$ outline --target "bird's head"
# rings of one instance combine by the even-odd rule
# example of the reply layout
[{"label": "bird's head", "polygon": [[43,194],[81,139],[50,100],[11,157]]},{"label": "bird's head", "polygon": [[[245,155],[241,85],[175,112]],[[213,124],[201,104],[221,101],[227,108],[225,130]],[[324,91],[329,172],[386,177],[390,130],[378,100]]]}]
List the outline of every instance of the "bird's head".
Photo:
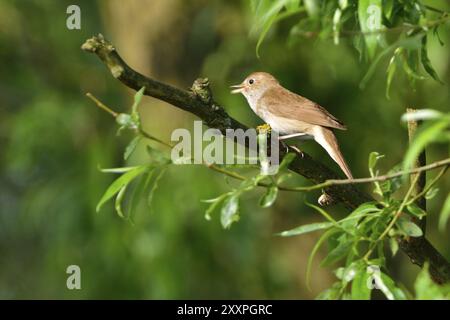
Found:
[{"label": "bird's head", "polygon": [[242,93],[247,99],[253,97],[253,98],[261,96],[266,90],[278,85],[279,83],[271,74],[264,72],[255,72],[246,77],[242,84],[230,86],[233,90],[230,92],[234,94],[238,93]]}]

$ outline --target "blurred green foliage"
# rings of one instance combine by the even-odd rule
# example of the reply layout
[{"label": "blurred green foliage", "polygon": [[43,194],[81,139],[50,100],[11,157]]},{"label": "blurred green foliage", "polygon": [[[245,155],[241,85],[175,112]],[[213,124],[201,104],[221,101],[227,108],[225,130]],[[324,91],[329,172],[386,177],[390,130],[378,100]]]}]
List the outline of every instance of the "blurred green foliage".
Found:
[{"label": "blurred green foliage", "polygon": [[[108,204],[97,214],[95,209],[100,198],[114,177],[97,169],[142,164],[149,158],[144,143],[139,142],[129,160],[123,160],[123,151],[134,135],[124,132],[118,137],[112,118],[95,107],[84,95],[88,90],[119,112],[128,112],[134,95],[125,90],[95,58],[78,49],[87,37],[100,32],[119,43],[118,52],[138,50],[129,38],[120,38],[112,7],[120,5],[113,1],[78,1],[82,14],[82,29],[70,31],[65,27],[66,9],[73,1],[41,1],[4,1],[0,3],[0,58],[3,63],[0,74],[0,251],[0,298],[17,298],[311,298],[332,285],[334,276],[325,268],[314,270],[311,276],[311,292],[306,287],[307,258],[319,236],[315,234],[289,238],[273,237],[274,233],[321,220],[313,209],[304,205],[304,200],[315,201],[319,193],[301,194],[279,193],[276,202],[268,209],[261,209],[257,202],[264,189],[244,195],[240,206],[241,220],[230,229],[223,230],[216,215],[209,222],[203,218],[207,205],[199,201],[225,193],[238,184],[201,166],[169,166],[149,207],[140,201],[129,222],[114,214],[114,204]],[[229,95],[228,86],[239,82],[251,71],[262,70],[274,73],[284,86],[318,102],[348,125],[349,130],[339,136],[343,151],[356,176],[368,176],[366,156],[375,149],[386,157],[377,167],[383,172],[402,162],[407,146],[407,133],[400,119],[406,107],[427,108],[448,112],[450,103],[449,27],[440,29],[440,41],[435,35],[427,38],[428,58],[444,85],[428,78],[411,87],[407,69],[390,80],[390,100],[385,97],[386,73],[391,57],[382,55],[379,62],[386,68],[376,67],[364,90],[358,88],[369,67],[354,49],[354,37],[343,37],[336,43],[332,24],[329,37],[306,37],[292,32],[298,18],[295,14],[284,17],[264,30],[264,42],[260,42],[258,59],[254,53],[259,38],[258,25],[248,1],[198,1],[176,2],[185,10],[172,10],[152,24],[177,21],[169,27],[167,41],[151,42],[150,37],[139,39],[155,57],[147,61],[156,75],[174,83],[187,88],[198,75],[210,77],[216,100],[225,106],[232,116],[249,125],[260,124],[242,97]],[[163,112],[170,107],[145,97],[139,107],[142,125],[152,134],[168,142],[174,123],[191,128],[193,117],[175,119]],[[437,231],[439,213],[450,188],[449,180],[441,179],[437,186],[441,190],[430,203],[427,236],[446,257],[450,256],[449,233]],[[418,269],[399,253],[390,263],[390,273],[412,292]],[[82,291],[66,289],[66,267],[73,264],[80,265],[82,274]],[[131,1],[120,10],[131,12],[134,23],[142,23],[143,38],[146,15],[136,18],[142,7],[160,5],[146,1]],[[448,157],[448,145],[436,144],[427,149],[429,162]],[[319,146],[305,142],[302,148],[330,166],[334,165]],[[423,274],[414,287],[418,296],[426,297],[427,279]],[[423,1],[448,13],[450,5],[444,1]],[[338,206],[332,210],[335,217],[342,218],[349,212]],[[296,185],[309,184],[303,179],[295,176],[291,181]],[[318,250],[317,256],[325,257],[326,251]],[[173,54],[175,63],[167,63]],[[162,147],[150,142],[155,150]],[[132,27],[130,22],[119,28]],[[152,115],[147,109],[156,109]]]}]

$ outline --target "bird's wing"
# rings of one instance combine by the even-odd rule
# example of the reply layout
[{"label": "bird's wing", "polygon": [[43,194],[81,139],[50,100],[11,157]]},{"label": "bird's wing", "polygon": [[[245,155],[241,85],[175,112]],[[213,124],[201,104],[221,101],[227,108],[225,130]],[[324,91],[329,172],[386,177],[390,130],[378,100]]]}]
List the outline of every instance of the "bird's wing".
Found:
[{"label": "bird's wing", "polygon": [[[308,99],[291,92],[283,88],[268,89],[261,98],[262,99],[261,103],[269,112],[285,118],[297,120],[316,125],[344,130],[346,130],[346,126],[339,120],[322,107]],[[276,90],[276,95],[275,93],[271,90]]]}]

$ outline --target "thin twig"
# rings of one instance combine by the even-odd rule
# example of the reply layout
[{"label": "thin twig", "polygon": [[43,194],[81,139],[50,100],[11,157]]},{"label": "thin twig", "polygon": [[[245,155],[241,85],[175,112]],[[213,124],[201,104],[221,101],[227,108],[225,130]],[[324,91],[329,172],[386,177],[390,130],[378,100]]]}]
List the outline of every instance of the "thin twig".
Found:
[{"label": "thin twig", "polygon": [[86,93],[86,96],[93,100],[96,105],[100,108],[112,115],[112,116],[116,118],[118,115],[118,113],[117,113],[108,107],[99,100],[94,96],[90,93]]},{"label": "thin twig", "polygon": [[401,204],[390,222],[383,232],[374,243],[368,251],[363,258],[363,259],[367,261],[379,242],[383,240],[384,238],[389,232],[393,227],[400,216],[402,214],[403,210],[407,204],[408,200],[412,193],[418,180],[419,176],[420,175],[416,175],[413,180]]}]

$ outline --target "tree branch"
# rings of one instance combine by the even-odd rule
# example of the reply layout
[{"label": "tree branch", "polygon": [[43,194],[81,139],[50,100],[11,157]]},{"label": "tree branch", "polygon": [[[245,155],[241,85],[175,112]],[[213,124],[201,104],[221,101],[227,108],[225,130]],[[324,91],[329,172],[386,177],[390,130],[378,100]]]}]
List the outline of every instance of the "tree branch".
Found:
[{"label": "tree branch", "polygon": [[[207,126],[219,129],[223,134],[228,129],[240,129],[247,130],[246,126],[229,116],[224,109],[213,100],[207,79],[196,79],[190,91],[182,90],[144,76],[129,67],[118,54],[113,45],[106,41],[101,34],[89,39],[80,47],[85,51],[94,53],[106,64],[113,76],[127,86],[135,90],[146,87],[144,94],[169,103],[185,111],[195,114],[204,121]],[[434,272],[434,278],[440,283],[450,281],[450,265],[425,238],[421,238],[420,243],[413,246],[407,245],[401,247],[411,258],[413,262],[422,265],[427,260],[430,264],[430,272]],[[339,176],[333,171],[321,163],[314,160],[304,152],[302,157],[297,156],[295,160],[290,164],[289,169],[301,175],[317,184],[330,180],[335,180]],[[369,195],[355,188],[354,184],[332,185],[326,188],[327,194],[340,201],[349,209],[355,209],[362,203],[373,200]],[[280,156],[285,155],[282,150]]]}]

